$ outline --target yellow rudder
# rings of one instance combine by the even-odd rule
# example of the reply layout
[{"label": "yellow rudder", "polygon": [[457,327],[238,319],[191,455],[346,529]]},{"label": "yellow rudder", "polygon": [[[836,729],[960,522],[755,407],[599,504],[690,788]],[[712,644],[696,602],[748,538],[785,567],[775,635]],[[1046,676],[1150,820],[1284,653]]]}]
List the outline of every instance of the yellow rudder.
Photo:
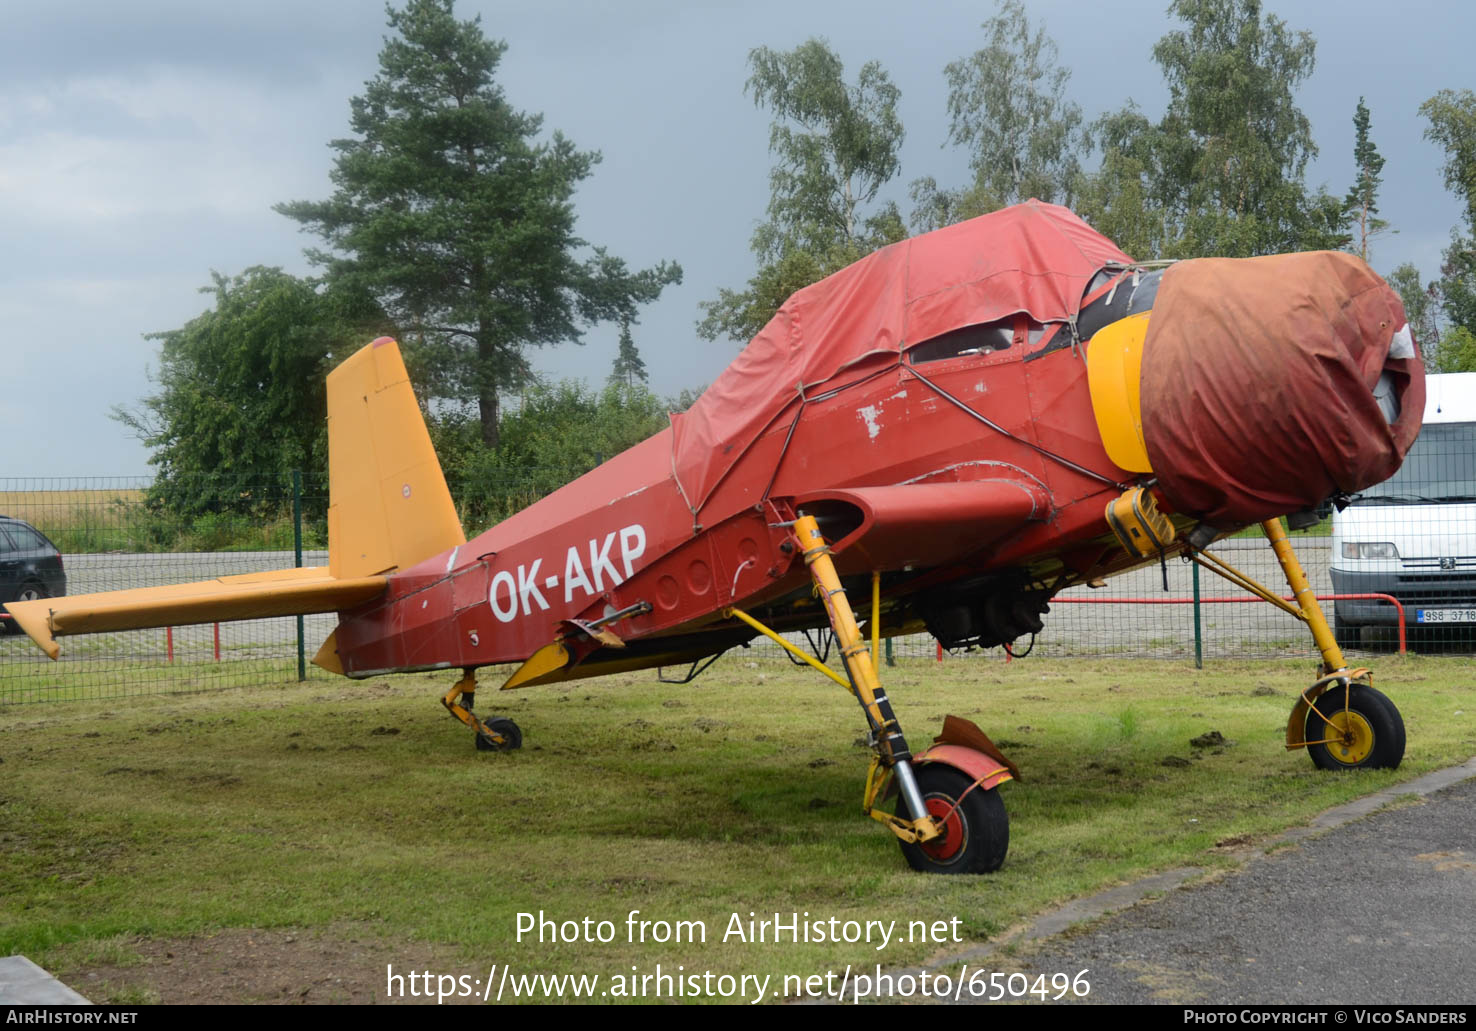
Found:
[{"label": "yellow rudder", "polygon": [[466,541],[396,341],[384,336],[367,345],[337,367],[327,378],[330,487],[329,532],[329,569],[335,578],[363,577],[406,568],[430,556]]}]

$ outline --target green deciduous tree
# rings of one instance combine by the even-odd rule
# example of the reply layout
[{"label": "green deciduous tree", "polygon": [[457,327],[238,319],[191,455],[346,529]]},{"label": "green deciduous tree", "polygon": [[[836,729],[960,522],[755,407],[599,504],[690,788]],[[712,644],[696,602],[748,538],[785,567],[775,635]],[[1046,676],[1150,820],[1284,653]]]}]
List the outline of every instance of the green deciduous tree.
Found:
[{"label": "green deciduous tree", "polygon": [[1093,227],[1114,241],[1126,253],[1142,261],[1163,256],[1174,233],[1168,207],[1159,201],[1160,173],[1156,148],[1156,129],[1131,100],[1122,109],[1102,116],[1091,125],[1087,133],[1088,149],[1100,149],[1103,157],[1097,171],[1082,176],[1077,189],[1076,209]]},{"label": "green deciduous tree", "polygon": [[1476,238],[1453,230],[1451,242],[1443,254],[1438,290],[1442,315],[1452,329],[1460,327],[1476,335]]},{"label": "green deciduous tree", "polygon": [[1409,324],[1419,345],[1421,354],[1427,367],[1434,372],[1433,360],[1440,341],[1439,314],[1439,292],[1437,283],[1423,284],[1417,265],[1407,262],[1395,268],[1386,278],[1387,282],[1400,294]]},{"label": "green deciduous tree", "polygon": [[1432,353],[1426,360],[1426,366],[1430,373],[1476,372],[1476,335],[1461,324],[1451,328],[1441,336]]},{"label": "green deciduous tree", "polygon": [[1050,202],[1072,205],[1084,146],[1081,108],[1065,94],[1070,71],[1057,63],[1057,46],[1042,27],[1032,27],[1020,0],[1001,0],[995,16],[983,23],[987,44],[974,54],[946,65],[945,77],[949,87],[950,142],[969,150],[974,181],[956,192],[940,190],[930,177],[914,181],[914,229],[931,229],[1034,197]]},{"label": "green deciduous tree", "polygon": [[447,480],[469,532],[510,515],[668,425],[668,404],[640,384],[611,383],[601,391],[593,391],[577,380],[566,380],[551,384],[533,383],[519,403],[504,415],[501,446],[494,452],[481,446],[475,419],[464,413],[449,412],[432,425],[432,434]]},{"label": "green deciduous tree", "polygon": [[1440,90],[1421,105],[1419,111],[1430,123],[1424,134],[1427,139],[1437,143],[1446,151],[1446,161],[1442,169],[1445,185],[1465,203],[1464,216],[1469,229],[1476,230],[1476,93],[1469,89],[1458,90]]},{"label": "green deciduous tree", "polygon": [[639,305],[655,299],[665,285],[680,281],[681,268],[669,262],[636,272],[600,248],[581,258],[587,244],[576,235],[573,193],[599,160],[599,154],[580,150],[559,133],[540,143],[541,117],[514,110],[493,78],[507,45],[484,37],[478,19],[457,21],[451,0],[410,0],[402,10],[389,10],[390,37],[379,54],[379,73],[351,103],[352,138],[335,140],[334,194],[326,201],[283,203],[276,209],[322,236],[332,250],[308,252],[335,279],[368,291],[410,334],[411,364],[428,396],[476,405],[483,444],[498,445],[500,391],[520,387],[528,378],[527,348],[580,339],[582,327],[607,319],[634,322]]},{"label": "green deciduous tree", "polygon": [[1169,12],[1186,24],[1161,38],[1153,49],[1171,94],[1156,142],[1161,162],[1160,198],[1179,223],[1178,253],[1240,256],[1340,246],[1346,241],[1340,203],[1323,191],[1309,192],[1304,183],[1305,166],[1317,153],[1308,119],[1294,101],[1295,89],[1311,74],[1315,61],[1315,41],[1308,31],[1292,31],[1277,16],[1262,13],[1260,0],[1174,0]]},{"label": "green deciduous tree", "polygon": [[845,81],[843,63],[824,40],[812,39],[789,52],[758,47],[749,54],[750,75],[745,88],[758,106],[773,112],[769,147],[776,160],[771,173],[768,218],[755,232],[750,243],[760,266],[744,290],[721,289],[716,300],[703,303],[698,333],[711,341],[723,336],[745,342],[763,327],[788,295],[878,248],[902,238],[907,233],[895,203],[876,204],[879,189],[901,170],[898,154],[904,133],[896,108],[900,94],[877,61],[864,64],[853,86]]},{"label": "green deciduous tree", "polygon": [[1440,279],[1433,287],[1439,298],[1441,313],[1446,323],[1432,366],[1438,371],[1476,371],[1476,349],[1471,342],[1476,339],[1476,93],[1469,90],[1442,90],[1422,104],[1419,112],[1429,121],[1424,137],[1441,145],[1447,158],[1442,169],[1445,185],[1460,198],[1464,206],[1463,225],[1452,229],[1451,242],[1443,254]]},{"label": "green deciduous tree", "polygon": [[[1110,211],[1119,225],[1129,226],[1144,243],[1157,243],[1156,252],[1136,252],[1135,257],[1244,256],[1297,250],[1338,248],[1348,244],[1347,215],[1341,199],[1304,184],[1306,167],[1316,152],[1308,119],[1295,103],[1294,92],[1313,70],[1316,43],[1307,31],[1292,31],[1277,17],[1263,13],[1260,0],[1174,0],[1169,11],[1183,26],[1164,35],[1152,50],[1171,94],[1163,117],[1152,125],[1132,107],[1106,116],[1091,127],[1094,140],[1106,149],[1102,168],[1085,185],[1088,211]],[[1122,186],[1132,187],[1124,196],[1113,195]]]},{"label": "green deciduous tree", "polygon": [[1390,231],[1388,221],[1377,217],[1377,200],[1384,160],[1369,135],[1370,115],[1361,96],[1354,114],[1355,138],[1354,154],[1356,171],[1355,180],[1343,202],[1354,228],[1354,237],[1359,255],[1364,261],[1368,261],[1368,242],[1371,237]]},{"label": "green deciduous tree", "polygon": [[184,517],[224,511],[259,513],[278,506],[289,496],[292,470],[320,471],[327,468],[324,376],[335,361],[390,327],[379,308],[365,295],[342,286],[326,290],[275,268],[254,267],[231,279],[213,272],[213,285],[201,291],[214,294],[214,307],[177,329],[149,335],[161,343],[158,393],[143,399],[138,409],[115,408],[112,413],[153,451],[149,461],[157,470],[149,499]]}]

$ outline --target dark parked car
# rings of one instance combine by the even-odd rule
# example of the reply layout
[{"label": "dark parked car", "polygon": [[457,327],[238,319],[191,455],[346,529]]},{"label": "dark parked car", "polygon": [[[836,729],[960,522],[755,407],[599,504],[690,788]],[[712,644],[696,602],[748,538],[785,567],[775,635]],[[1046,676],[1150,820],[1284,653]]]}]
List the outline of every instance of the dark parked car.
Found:
[{"label": "dark parked car", "polygon": [[[0,515],[0,603],[66,595],[66,581],[61,554],[48,538],[22,520]],[[2,621],[5,632],[19,632],[19,627],[7,616]]]}]

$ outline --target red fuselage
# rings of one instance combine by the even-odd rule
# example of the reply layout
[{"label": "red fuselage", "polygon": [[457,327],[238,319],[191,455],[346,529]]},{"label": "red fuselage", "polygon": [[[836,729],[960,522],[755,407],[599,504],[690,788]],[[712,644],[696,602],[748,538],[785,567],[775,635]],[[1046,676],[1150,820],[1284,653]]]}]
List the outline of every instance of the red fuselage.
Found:
[{"label": "red fuselage", "polygon": [[[1106,571],[1104,506],[1128,477],[1107,458],[1095,424],[1081,347],[1062,346],[1070,329],[1062,325],[1027,345],[912,364],[894,363],[851,377],[865,382],[807,403],[798,422],[785,413],[740,457],[695,519],[673,475],[671,430],[663,431],[471,540],[392,576],[384,599],[344,616],[337,642],[346,672],[355,677],[391,670],[477,666],[520,661],[556,637],[562,619],[592,620],[645,600],[652,610],[611,627],[629,643],[660,635],[662,656],[690,645],[713,652],[734,641],[722,633],[721,611],[733,605],[768,613],[780,625],[821,625],[825,615],[816,606],[773,606],[806,593],[809,575],[786,548],[787,531],[775,524],[793,516],[795,499],[817,499],[852,488],[1005,482],[1017,486],[1019,517],[955,529],[950,540],[889,533],[883,526],[837,556],[842,573],[883,572],[888,602],[996,570],[1032,567],[1063,554],[1077,577]],[[991,429],[940,395],[940,390],[968,404],[1007,432]],[[1100,480],[1041,453],[1030,444],[1101,476]],[[947,561],[930,570],[920,563]]]}]

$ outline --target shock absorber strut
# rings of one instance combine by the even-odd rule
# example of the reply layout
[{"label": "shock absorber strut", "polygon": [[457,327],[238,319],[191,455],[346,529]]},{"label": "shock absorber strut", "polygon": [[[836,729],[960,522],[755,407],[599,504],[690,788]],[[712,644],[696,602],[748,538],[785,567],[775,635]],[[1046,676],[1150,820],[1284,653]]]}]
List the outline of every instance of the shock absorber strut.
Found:
[{"label": "shock absorber strut", "polygon": [[913,831],[919,841],[929,841],[941,833],[927,812],[911,764],[912,756],[875,669],[871,648],[862,636],[815,517],[802,514],[795,522],[794,529],[803,557],[825,607],[845,665],[850,688],[866,715],[877,753],[894,774],[901,795],[913,820]]}]

